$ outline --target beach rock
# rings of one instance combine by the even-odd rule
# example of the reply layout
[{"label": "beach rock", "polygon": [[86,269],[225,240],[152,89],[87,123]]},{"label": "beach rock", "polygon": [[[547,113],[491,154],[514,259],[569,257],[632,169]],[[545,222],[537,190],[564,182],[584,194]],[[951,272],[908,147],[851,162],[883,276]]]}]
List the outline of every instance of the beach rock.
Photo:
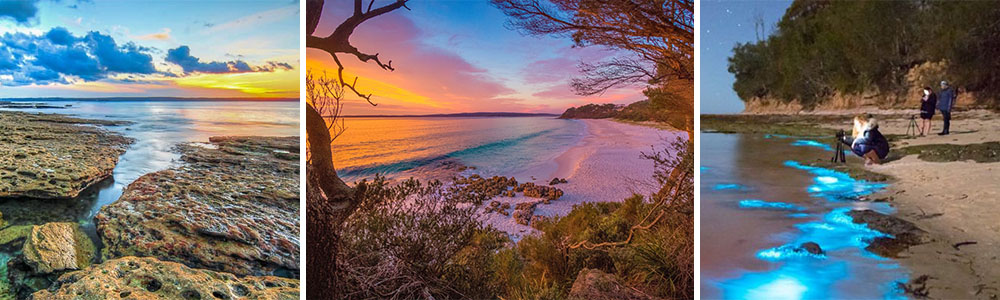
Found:
[{"label": "beach rock", "polygon": [[270,276],[250,276],[240,277],[227,273],[191,268],[179,263],[162,261],[149,257],[123,257],[92,266],[83,270],[71,272],[61,276],[48,288],[32,294],[34,300],[61,299],[217,299],[299,299],[299,284],[298,280]]},{"label": "beach rock", "polygon": [[17,112],[0,112],[0,154],[0,198],[15,198],[24,197],[50,199],[66,199],[75,197],[86,188],[110,176],[120,156],[134,140],[95,126],[81,126],[86,125],[114,126],[120,123],[107,121],[79,119],[56,115],[44,114],[32,114]]},{"label": "beach rock", "polygon": [[526,226],[530,224],[535,208],[540,202],[523,202],[517,204],[513,213],[513,217],[516,223]]},{"label": "beach rock", "polygon": [[800,249],[814,255],[822,255],[825,253],[824,252],[818,244],[814,242],[807,242],[800,245],[799,248]]},{"label": "beach rock", "polygon": [[470,200],[477,203],[501,195],[512,197],[515,195],[507,189],[519,185],[514,177],[509,178],[500,176],[494,176],[490,178],[484,178],[477,174],[473,174],[467,178],[463,177],[458,177],[454,182],[455,186],[449,189],[451,192],[455,193],[459,196]]},{"label": "beach rock", "polygon": [[878,237],[871,240],[869,246],[865,249],[871,252],[886,257],[898,257],[898,253],[906,249],[911,246],[926,243],[931,241],[929,234],[912,223],[893,216],[883,214],[870,210],[854,210],[846,213],[853,218],[853,223],[862,223],[875,230],[891,235],[893,237]]},{"label": "beach rock", "polygon": [[568,299],[593,300],[598,300],[625,299],[634,300],[657,299],[624,285],[622,285],[616,276],[596,269],[590,269],[584,268],[578,274],[569,292]]},{"label": "beach rock", "polygon": [[32,228],[23,245],[22,254],[11,260],[8,264],[8,277],[12,285],[12,292],[21,299],[36,291],[47,287],[60,275],[68,271],[78,270],[88,266],[95,260],[95,248],[92,242],[80,229],[77,223],[48,223],[40,226],[28,226]]},{"label": "beach rock", "polygon": [[549,185],[554,185],[562,183],[566,183],[568,182],[566,179],[554,178],[549,182]]},{"label": "beach rock", "polygon": [[145,175],[137,179],[126,188],[118,201],[101,209],[95,219],[98,233],[105,246],[101,255],[106,259],[128,256],[148,256],[181,263],[193,267],[244,275],[270,275],[295,278],[299,277],[299,137],[212,137],[209,144],[187,144],[178,146],[185,164],[174,168]]},{"label": "beach rock", "polygon": [[515,190],[518,192],[523,192],[525,196],[529,197],[546,199],[545,203],[549,205],[549,201],[558,199],[564,194],[562,190],[548,186],[535,185],[534,183],[529,182],[519,185]]},{"label": "beach rock", "polygon": [[95,248],[92,242],[80,229],[77,223],[48,223],[43,225],[34,226],[23,247],[22,254],[24,258],[24,263],[29,266],[34,274],[48,274],[68,270],[78,270],[90,265],[95,257]]}]

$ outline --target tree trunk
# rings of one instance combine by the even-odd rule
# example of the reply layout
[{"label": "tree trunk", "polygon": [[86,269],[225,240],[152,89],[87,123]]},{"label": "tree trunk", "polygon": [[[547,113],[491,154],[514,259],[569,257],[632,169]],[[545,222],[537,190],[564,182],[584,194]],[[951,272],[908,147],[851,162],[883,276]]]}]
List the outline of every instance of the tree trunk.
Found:
[{"label": "tree trunk", "polygon": [[332,160],[331,136],[325,121],[315,108],[311,104],[307,104],[306,113],[306,126],[311,160],[307,168],[307,267],[307,299],[340,299],[343,295],[344,281],[340,278],[336,263],[337,259],[340,228],[345,219],[355,210],[360,200],[360,195],[364,190],[363,186],[352,189],[337,176]]}]

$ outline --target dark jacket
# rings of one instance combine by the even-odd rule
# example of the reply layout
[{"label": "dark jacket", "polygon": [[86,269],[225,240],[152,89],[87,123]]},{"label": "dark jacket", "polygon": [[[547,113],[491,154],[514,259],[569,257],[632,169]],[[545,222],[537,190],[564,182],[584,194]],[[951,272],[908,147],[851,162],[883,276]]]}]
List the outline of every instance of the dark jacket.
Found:
[{"label": "dark jacket", "polygon": [[921,112],[933,114],[937,106],[937,95],[934,93],[930,93],[927,100],[921,102]]},{"label": "dark jacket", "polygon": [[955,90],[951,87],[947,87],[949,88],[944,89],[939,92],[938,98],[937,109],[944,111],[951,111],[955,101],[956,95]]},{"label": "dark jacket", "polygon": [[859,156],[862,156],[866,153],[874,150],[879,158],[883,159],[889,154],[889,144],[887,140],[880,132],[877,126],[866,131],[853,142],[852,152]]}]

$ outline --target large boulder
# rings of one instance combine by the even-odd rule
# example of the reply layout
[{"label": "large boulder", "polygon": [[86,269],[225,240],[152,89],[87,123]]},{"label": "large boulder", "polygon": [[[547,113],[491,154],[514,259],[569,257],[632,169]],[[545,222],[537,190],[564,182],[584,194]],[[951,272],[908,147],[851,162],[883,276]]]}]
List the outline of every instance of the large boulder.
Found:
[{"label": "large boulder", "polygon": [[68,270],[78,270],[90,265],[95,257],[95,248],[92,242],[80,229],[77,223],[49,223],[39,226],[34,226],[23,247],[22,254],[26,265],[30,267],[35,274],[48,274]]},{"label": "large boulder", "polygon": [[657,299],[620,283],[617,277],[596,269],[588,269],[584,268],[579,272],[571,288],[568,299],[592,300],[609,300],[613,299],[624,300],[634,300]]},{"label": "large boulder", "polygon": [[897,257],[899,253],[911,246],[926,243],[931,241],[929,234],[912,223],[893,216],[879,213],[872,210],[853,210],[846,213],[853,218],[853,223],[866,224],[870,228],[892,236],[893,237],[878,237],[871,240],[865,249],[871,252],[886,257]]},{"label": "large boulder", "polygon": [[16,112],[0,112],[0,154],[0,198],[28,197],[49,199],[54,198],[66,199],[75,197],[86,188],[110,176],[120,156],[133,140],[95,126],[80,126],[84,124],[109,126],[121,124],[116,122],[79,119],[56,115],[40,114],[31,114]]},{"label": "large boulder", "polygon": [[92,266],[84,270],[67,273],[58,278],[48,289],[38,291],[32,295],[35,300],[58,299],[77,299],[81,300],[102,299],[286,299],[299,299],[299,284],[298,280],[270,276],[251,276],[239,277],[228,273],[190,268],[178,263],[161,261],[151,257],[123,257]]},{"label": "large boulder", "polygon": [[243,275],[272,275],[297,278],[299,269],[299,137],[213,137],[210,144],[186,144],[178,147],[185,165],[145,175],[137,179],[126,188],[118,201],[101,209],[95,218],[99,235],[105,246],[102,255],[106,259],[128,256],[146,256],[182,263],[188,266]]},{"label": "large boulder", "polygon": [[40,226],[21,226],[30,228],[30,232],[25,238],[21,254],[11,260],[7,265],[7,273],[13,294],[20,298],[24,298],[36,291],[47,287],[60,275],[66,272],[81,269],[91,265],[95,258],[95,248],[92,242],[80,229],[77,223],[48,223]]}]

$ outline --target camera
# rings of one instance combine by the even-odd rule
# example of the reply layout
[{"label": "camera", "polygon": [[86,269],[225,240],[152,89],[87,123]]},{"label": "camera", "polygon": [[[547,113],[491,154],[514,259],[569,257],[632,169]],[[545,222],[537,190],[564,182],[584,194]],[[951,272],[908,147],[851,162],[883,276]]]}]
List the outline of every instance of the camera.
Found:
[{"label": "camera", "polygon": [[842,129],[840,129],[835,135],[838,140],[842,140],[845,135],[846,137],[846,131]]}]

